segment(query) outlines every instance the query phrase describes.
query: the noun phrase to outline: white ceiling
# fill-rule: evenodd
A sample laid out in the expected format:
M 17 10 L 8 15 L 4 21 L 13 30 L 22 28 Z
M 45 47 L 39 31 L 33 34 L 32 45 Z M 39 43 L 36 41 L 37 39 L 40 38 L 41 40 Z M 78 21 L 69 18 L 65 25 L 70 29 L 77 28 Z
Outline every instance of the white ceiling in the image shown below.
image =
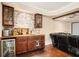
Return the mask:
M 48 16 L 53 17 L 51 18 L 58 16 L 68 13 L 78 10 L 79 10 L 79 2 L 5 2 L 3 3 L 11 6 L 12 6 L 17 10 L 18 10 L 29 13 L 33 14 L 38 13 Z M 62 20 L 68 20 L 66 18 Z M 71 21 L 72 21 L 72 20 L 71 19 Z
M 79 22 L 79 12 L 77 13 L 66 16 L 61 17 L 56 19 L 56 20 L 69 22 Z M 55 20 L 55 19 L 54 18 L 54 20 Z
M 27 2 L 29 3 L 23 2 L 24 3 L 19 3 L 24 5 L 28 6 L 26 5 L 33 7 L 44 9 L 50 11 L 55 11 L 63 7 L 65 7 L 65 6 L 70 4 L 72 2 Z

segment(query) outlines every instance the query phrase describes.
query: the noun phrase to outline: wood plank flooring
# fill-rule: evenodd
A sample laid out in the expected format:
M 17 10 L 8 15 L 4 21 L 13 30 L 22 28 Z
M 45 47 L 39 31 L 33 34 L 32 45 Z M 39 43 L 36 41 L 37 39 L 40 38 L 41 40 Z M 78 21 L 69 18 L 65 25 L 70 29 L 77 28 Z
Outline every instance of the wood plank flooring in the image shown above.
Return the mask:
M 44 47 L 46 48 L 43 50 L 39 50 L 31 52 L 25 53 L 18 55 L 16 56 L 19 57 L 68 57 L 72 56 L 67 53 L 60 50 L 56 48 L 54 48 L 51 44 Z

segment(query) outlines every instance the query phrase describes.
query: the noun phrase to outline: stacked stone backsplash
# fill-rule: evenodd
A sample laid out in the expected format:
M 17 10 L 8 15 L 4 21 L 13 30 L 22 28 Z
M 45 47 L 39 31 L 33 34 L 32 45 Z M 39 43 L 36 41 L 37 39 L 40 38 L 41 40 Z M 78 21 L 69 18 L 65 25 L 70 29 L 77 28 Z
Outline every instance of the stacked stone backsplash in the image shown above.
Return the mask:
M 15 9 L 14 14 L 14 27 L 16 28 L 20 28 L 18 27 L 23 28 L 21 27 L 28 28 L 34 28 L 33 24 L 34 25 L 33 17 L 31 16 L 34 16 L 23 12 L 17 11 Z
M 35 29 L 34 26 L 34 15 L 23 12 L 15 10 L 14 13 L 14 28 L 29 28 L 29 31 L 33 32 L 31 33 L 34 34 L 40 34 L 40 30 L 42 29 Z

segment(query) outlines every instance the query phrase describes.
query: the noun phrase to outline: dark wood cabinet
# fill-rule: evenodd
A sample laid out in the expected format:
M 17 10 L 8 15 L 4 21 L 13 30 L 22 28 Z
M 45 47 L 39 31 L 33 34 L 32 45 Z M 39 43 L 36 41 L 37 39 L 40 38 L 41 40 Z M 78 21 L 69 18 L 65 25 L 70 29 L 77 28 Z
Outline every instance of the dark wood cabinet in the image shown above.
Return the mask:
M 38 36 L 33 36 L 29 37 L 28 42 L 28 51 L 31 51 L 44 48 L 45 47 L 45 43 L 44 38 L 45 40 L 44 35 L 36 35 Z
M 35 14 L 34 17 L 35 18 L 34 21 L 34 27 L 37 28 L 42 28 L 42 14 Z
M 42 35 L 38 37 L 40 37 L 39 41 L 40 45 L 39 49 L 40 48 L 44 48 L 45 46 L 45 39 L 44 35 Z
M 2 4 L 2 7 L 3 11 L 2 12 L 3 24 L 1 25 L 6 26 L 13 26 L 14 24 L 14 8 L 9 6 L 3 5 Z
M 35 43 L 34 40 L 35 42 L 35 37 L 34 36 L 30 36 L 28 40 L 28 51 L 32 51 L 36 49 L 34 47 Z
M 16 54 L 20 54 L 26 52 L 32 51 L 40 49 L 43 49 L 45 46 L 45 39 L 44 35 L 35 35 L 31 36 L 24 36 L 16 37 Z
M 27 37 L 23 37 L 25 36 L 21 37 L 16 37 L 16 54 L 20 54 L 26 52 L 27 52 Z

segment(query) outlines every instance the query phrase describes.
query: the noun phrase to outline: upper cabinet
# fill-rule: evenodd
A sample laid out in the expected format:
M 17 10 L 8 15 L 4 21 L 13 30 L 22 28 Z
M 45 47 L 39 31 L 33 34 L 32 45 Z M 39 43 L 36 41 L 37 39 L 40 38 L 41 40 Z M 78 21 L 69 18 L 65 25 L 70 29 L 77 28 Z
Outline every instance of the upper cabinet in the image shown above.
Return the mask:
M 2 12 L 3 24 L 1 25 L 6 26 L 14 26 L 14 8 L 9 6 L 3 5 L 2 6 L 3 12 Z
M 34 27 L 37 28 L 42 28 L 42 14 L 35 14 L 34 17 L 35 18 L 34 23 Z

